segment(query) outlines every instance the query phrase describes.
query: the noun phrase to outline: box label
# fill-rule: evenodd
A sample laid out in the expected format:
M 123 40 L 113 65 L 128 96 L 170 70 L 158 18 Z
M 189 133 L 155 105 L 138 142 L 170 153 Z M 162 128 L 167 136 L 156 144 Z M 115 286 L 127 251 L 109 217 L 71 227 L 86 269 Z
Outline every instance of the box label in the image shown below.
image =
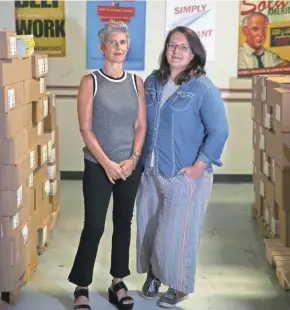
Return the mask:
M 47 74 L 48 74 L 48 59 L 46 56 L 44 59 L 44 73 Z
M 9 89 L 8 92 L 8 108 L 10 109 L 14 108 L 16 104 L 15 95 L 15 90 L 13 89 Z
M 35 161 L 36 161 L 35 158 L 35 152 L 33 149 L 30 153 L 30 169 L 33 169 L 34 168 L 36 164 Z
M 40 94 L 43 94 L 44 92 L 44 79 L 42 78 L 40 78 Z
M 42 124 L 44 123 L 40 122 L 37 124 L 37 135 L 40 136 L 42 135 L 43 131 Z
M 20 220 L 19 219 L 19 213 L 18 213 L 14 216 L 13 217 L 12 223 L 13 225 L 13 230 L 15 230 L 19 225 Z
M 275 110 L 275 114 L 276 120 L 280 122 L 281 120 L 281 107 L 277 104 L 276 103 Z
M 40 76 L 44 74 L 45 70 L 44 65 L 45 67 L 44 60 L 43 58 L 39 59 L 38 60 L 38 75 L 40 75 Z
M 15 36 L 11 36 L 9 40 L 9 51 L 11 56 L 16 56 L 17 50 L 17 44 L 16 37 Z
M 17 207 L 18 209 L 21 204 L 23 199 L 23 188 L 24 187 L 20 186 L 17 191 Z
M 30 173 L 28 183 L 29 181 L 29 188 L 32 188 L 34 183 L 34 178 L 33 173 Z
M 43 102 L 44 117 L 44 118 L 48 116 L 48 99 L 45 99 Z
M 29 239 L 29 231 L 27 226 L 26 223 L 22 230 L 22 235 L 24 240 L 24 244 L 28 244 L 27 243 Z

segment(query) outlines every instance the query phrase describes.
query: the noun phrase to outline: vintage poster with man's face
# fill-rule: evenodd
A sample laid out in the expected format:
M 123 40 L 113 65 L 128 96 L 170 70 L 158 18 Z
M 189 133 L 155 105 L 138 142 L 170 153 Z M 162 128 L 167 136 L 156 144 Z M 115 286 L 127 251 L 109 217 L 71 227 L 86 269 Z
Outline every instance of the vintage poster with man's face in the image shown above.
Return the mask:
M 238 60 L 238 77 L 249 77 L 256 74 L 290 74 L 290 1 L 246 1 L 240 1 L 240 16 L 239 37 Z

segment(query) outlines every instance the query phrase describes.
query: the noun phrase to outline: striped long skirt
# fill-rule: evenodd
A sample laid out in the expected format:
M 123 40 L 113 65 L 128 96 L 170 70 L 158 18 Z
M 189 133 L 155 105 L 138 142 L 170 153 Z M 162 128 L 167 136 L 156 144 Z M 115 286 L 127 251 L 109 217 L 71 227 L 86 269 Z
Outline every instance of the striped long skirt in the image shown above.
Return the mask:
M 196 257 L 202 233 L 205 216 L 211 193 L 213 180 L 213 173 L 205 171 L 196 181 L 186 174 L 181 174 L 171 178 L 166 178 L 151 174 L 145 175 L 143 173 L 137 197 L 137 273 L 147 273 L 148 269 L 150 265 L 155 276 L 159 278 L 164 285 L 187 294 L 193 292 L 194 288 L 196 268 Z

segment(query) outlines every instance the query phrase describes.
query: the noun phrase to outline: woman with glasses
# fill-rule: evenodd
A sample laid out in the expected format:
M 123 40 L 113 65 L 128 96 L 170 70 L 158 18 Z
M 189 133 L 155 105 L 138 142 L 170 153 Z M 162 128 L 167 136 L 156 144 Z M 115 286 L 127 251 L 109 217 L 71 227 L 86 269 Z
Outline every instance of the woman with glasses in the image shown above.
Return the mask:
M 228 134 L 228 126 L 224 103 L 217 88 L 205 74 L 206 52 L 197 34 L 189 28 L 183 27 L 177 27 L 168 33 L 161 56 L 160 68 L 152 73 L 145 81 L 145 98 L 147 109 L 147 131 L 141 159 L 144 171 L 141 178 L 141 182 L 137 196 L 137 221 L 138 225 L 137 246 L 137 271 L 148 275 L 142 289 L 143 298 L 151 299 L 157 296 L 161 283 L 169 288 L 158 300 L 158 305 L 162 307 L 173 307 L 190 293 L 194 291 L 197 252 L 201 238 L 205 216 L 211 193 L 213 180 L 213 165 L 222 166 L 221 157 Z
M 84 225 L 74 263 L 68 280 L 76 286 L 74 294 L 75 302 L 75 309 L 82 310 L 90 309 L 88 287 L 92 283 L 94 266 L 100 240 L 104 232 L 106 216 L 111 196 L 113 194 L 113 231 L 111 253 L 111 264 L 110 273 L 112 277 L 112 282 L 108 290 L 109 301 L 114 304 L 120 309 L 133 309 L 134 301 L 127 293 L 127 287 L 122 280 L 130 274 L 129 265 L 129 253 L 131 233 L 131 223 L 136 196 L 141 176 L 141 168 L 138 161 L 143 145 L 146 129 L 146 108 L 144 98 L 144 88 L 142 80 L 138 77 L 123 70 L 123 64 L 129 48 L 129 35 L 127 26 L 121 22 L 109 22 L 99 32 L 99 46 L 104 58 L 104 66 L 90 74 L 83 77 L 79 89 L 77 106 L 80 131 L 85 144 L 84 153 L 84 165 L 83 190 L 85 214 Z

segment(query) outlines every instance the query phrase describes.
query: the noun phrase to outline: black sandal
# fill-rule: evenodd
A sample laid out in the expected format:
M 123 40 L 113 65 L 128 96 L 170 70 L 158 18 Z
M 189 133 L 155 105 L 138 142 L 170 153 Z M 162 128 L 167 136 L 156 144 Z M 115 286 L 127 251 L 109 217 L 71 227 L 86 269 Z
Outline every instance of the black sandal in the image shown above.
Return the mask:
M 74 292 L 74 297 L 75 301 L 80 297 L 86 297 L 89 301 L 89 293 L 88 289 L 81 288 L 79 289 L 76 288 Z M 83 309 L 91 310 L 91 307 L 88 305 L 82 304 L 84 305 L 76 305 L 74 306 L 74 310 Z
M 120 282 L 114 285 L 112 282 L 112 284 L 108 290 L 109 298 L 109 302 L 114 305 L 116 305 L 119 310 L 129 310 L 133 309 L 134 303 L 134 299 L 128 296 L 126 296 L 122 298 L 119 300 L 117 294 L 118 291 L 122 289 L 124 289 L 127 293 L 128 291 L 128 289 L 124 282 Z M 131 303 L 124 303 L 127 301 L 131 301 Z

